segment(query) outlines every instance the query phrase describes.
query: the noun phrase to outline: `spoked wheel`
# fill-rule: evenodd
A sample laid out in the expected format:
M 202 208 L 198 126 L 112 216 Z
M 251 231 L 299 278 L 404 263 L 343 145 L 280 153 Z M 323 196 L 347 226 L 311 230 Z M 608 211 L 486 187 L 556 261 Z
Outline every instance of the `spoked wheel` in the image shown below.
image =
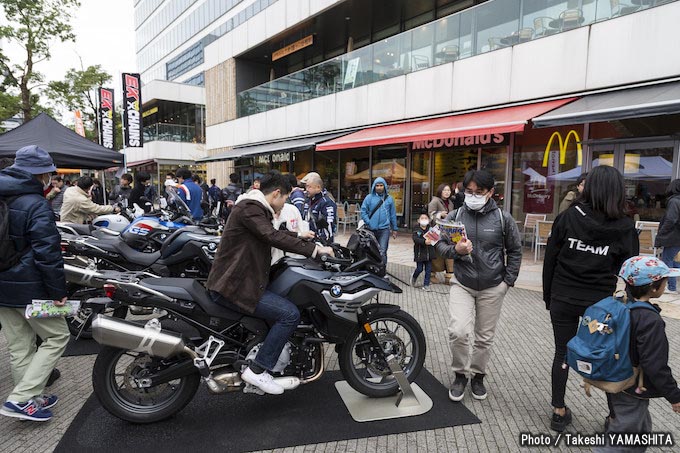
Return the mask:
M 166 383 L 148 388 L 148 376 L 176 363 L 171 360 L 153 358 L 146 354 L 109 347 L 103 347 L 96 360 L 93 369 L 93 382 L 94 392 L 105 409 L 118 418 L 135 423 L 152 423 L 171 417 L 184 408 L 192 399 L 200 383 L 200 375 L 196 372 Z
M 339 352 L 339 365 L 344 377 L 353 389 L 370 397 L 384 397 L 396 394 L 399 389 L 398 383 L 392 374 L 386 361 L 380 352 L 373 349 L 369 340 L 362 327 L 358 326 Z M 387 358 L 391 354 L 395 355 L 409 382 L 415 380 L 422 368 L 426 352 L 425 338 L 420 326 L 414 318 L 402 310 L 390 314 L 380 315 L 370 320 L 370 324 Z

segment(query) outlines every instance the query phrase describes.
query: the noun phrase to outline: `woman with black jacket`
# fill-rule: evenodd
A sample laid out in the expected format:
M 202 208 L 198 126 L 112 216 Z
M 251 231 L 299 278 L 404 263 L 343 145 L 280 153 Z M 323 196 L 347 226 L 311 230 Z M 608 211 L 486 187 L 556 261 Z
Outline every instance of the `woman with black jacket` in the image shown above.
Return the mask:
M 680 265 L 674 261 L 674 258 L 680 250 L 680 179 L 675 179 L 668 185 L 667 194 L 666 212 L 661 220 L 655 241 L 655 247 L 663 247 L 662 259 L 669 268 L 680 267 Z M 675 277 L 669 277 L 666 293 L 677 293 L 677 285 Z
M 567 342 L 576 334 L 579 322 L 587 307 L 612 294 L 616 288 L 618 271 L 626 259 L 639 253 L 639 242 L 633 221 L 625 215 L 625 183 L 620 171 L 608 166 L 598 166 L 588 175 L 581 198 L 556 218 L 547 244 L 543 272 L 543 297 L 550 314 L 554 332 L 555 350 L 552 371 L 552 403 L 554 410 L 551 421 L 551 428 L 561 433 L 572 420 L 572 412 L 565 406 L 564 399 L 569 368 L 564 367 Z

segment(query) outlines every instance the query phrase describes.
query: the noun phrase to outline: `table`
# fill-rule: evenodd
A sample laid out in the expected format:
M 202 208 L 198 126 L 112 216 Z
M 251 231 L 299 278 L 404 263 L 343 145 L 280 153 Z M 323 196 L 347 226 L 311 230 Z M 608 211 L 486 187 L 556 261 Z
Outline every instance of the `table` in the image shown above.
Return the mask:
M 456 50 L 448 50 L 444 49 L 434 54 L 435 58 L 439 59 L 445 62 L 451 62 L 457 60 L 459 56 L 459 52 Z
M 514 45 L 519 43 L 519 34 L 515 33 L 511 34 L 511 35 L 501 38 L 500 41 L 503 45 L 510 46 Z
M 549 27 L 553 28 L 551 29 L 563 30 L 563 26 L 564 20 L 561 18 L 557 18 L 559 19 L 555 19 L 550 22 L 549 23 Z M 585 19 L 582 15 L 578 20 L 579 25 L 581 25 L 585 20 Z

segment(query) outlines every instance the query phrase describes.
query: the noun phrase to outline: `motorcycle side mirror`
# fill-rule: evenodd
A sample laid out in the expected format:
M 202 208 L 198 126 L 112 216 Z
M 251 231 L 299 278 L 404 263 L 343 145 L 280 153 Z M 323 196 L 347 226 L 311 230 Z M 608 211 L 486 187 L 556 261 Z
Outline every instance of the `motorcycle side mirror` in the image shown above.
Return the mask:
M 161 199 L 160 197 L 160 208 L 163 209 L 167 208 L 168 204 L 166 199 L 162 197 Z

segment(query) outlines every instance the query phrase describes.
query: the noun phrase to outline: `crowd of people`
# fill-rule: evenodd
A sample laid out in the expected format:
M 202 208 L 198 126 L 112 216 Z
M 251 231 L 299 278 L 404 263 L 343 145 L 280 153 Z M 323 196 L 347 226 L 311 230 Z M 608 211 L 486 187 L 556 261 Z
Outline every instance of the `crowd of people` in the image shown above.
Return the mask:
M 567 343 L 576 335 L 587 309 L 615 292 L 618 276 L 625 280 L 627 298 L 648 305 L 647 310 L 631 310 L 631 360 L 644 371 L 639 383 L 621 392 L 607 393 L 608 415 L 604 426 L 607 432 L 650 432 L 649 399 L 663 397 L 680 413 L 680 390 L 668 365 L 669 344 L 658 308 L 650 303 L 668 287 L 675 290 L 676 256 L 680 249 L 680 179 L 670 182 L 668 210 L 660 223 L 656 246 L 663 247 L 663 260 L 639 256 L 638 232 L 626 212 L 624 178 L 613 167 L 599 166 L 583 177 L 569 203 L 556 218 L 547 244 L 543 272 L 543 299 L 553 327 L 555 351 L 552 361 L 552 400 L 551 429 L 562 433 L 575 418 L 564 399 L 569 370 L 566 365 Z M 318 173 L 310 172 L 302 179 L 272 171 L 244 191 L 237 174 L 230 175 L 230 184 L 221 190 L 212 179 L 209 186 L 184 167 L 167 176 L 165 185 L 175 187 L 196 220 L 220 205 L 217 214 L 226 222 L 220 246 L 206 284 L 214 303 L 267 320 L 271 327 L 259 351 L 242 375 L 243 380 L 270 394 L 281 394 L 285 390 L 270 374 L 288 338 L 299 322 L 299 310 L 288 300 L 267 290 L 270 268 L 284 253 L 307 258 L 334 252 L 326 244 L 334 240 L 338 208 Z M 7 220 L 0 264 L 0 323 L 9 348 L 14 386 L 0 410 L 1 415 L 36 421 L 47 421 L 58 398 L 44 391 L 70 335 L 63 318 L 27 319 L 22 312 L 33 299 L 47 299 L 59 306 L 66 302 L 64 267 L 54 215 L 80 224 L 96 213 L 115 212 L 118 206 L 98 204 L 95 181 L 86 175 L 66 190 L 63 178 L 50 176 L 57 169 L 48 153 L 35 145 L 18 150 L 13 164 L 0 171 L 0 216 Z M 486 170 L 472 170 L 453 188 L 443 183 L 413 230 L 415 271 L 411 278 L 412 286 L 424 272 L 424 290 L 429 288 L 434 260 L 441 259 L 450 283 L 448 335 L 454 379 L 448 393 L 451 401 L 462 401 L 469 382 L 472 397 L 484 401 L 489 393 L 485 379 L 505 294 L 518 278 L 522 257 L 522 245 L 517 224 L 509 213 L 499 208 L 494 201 L 495 180 Z M 396 238 L 398 227 L 394 203 L 383 178 L 376 178 L 361 208 L 362 227 L 372 231 L 379 244 L 384 265 L 390 237 Z M 109 198 L 137 203 L 155 197 L 148 174 L 138 173 L 134 179 L 125 173 Z M 428 231 L 439 220 L 465 226 L 465 235 L 455 240 L 446 234 L 431 236 Z

